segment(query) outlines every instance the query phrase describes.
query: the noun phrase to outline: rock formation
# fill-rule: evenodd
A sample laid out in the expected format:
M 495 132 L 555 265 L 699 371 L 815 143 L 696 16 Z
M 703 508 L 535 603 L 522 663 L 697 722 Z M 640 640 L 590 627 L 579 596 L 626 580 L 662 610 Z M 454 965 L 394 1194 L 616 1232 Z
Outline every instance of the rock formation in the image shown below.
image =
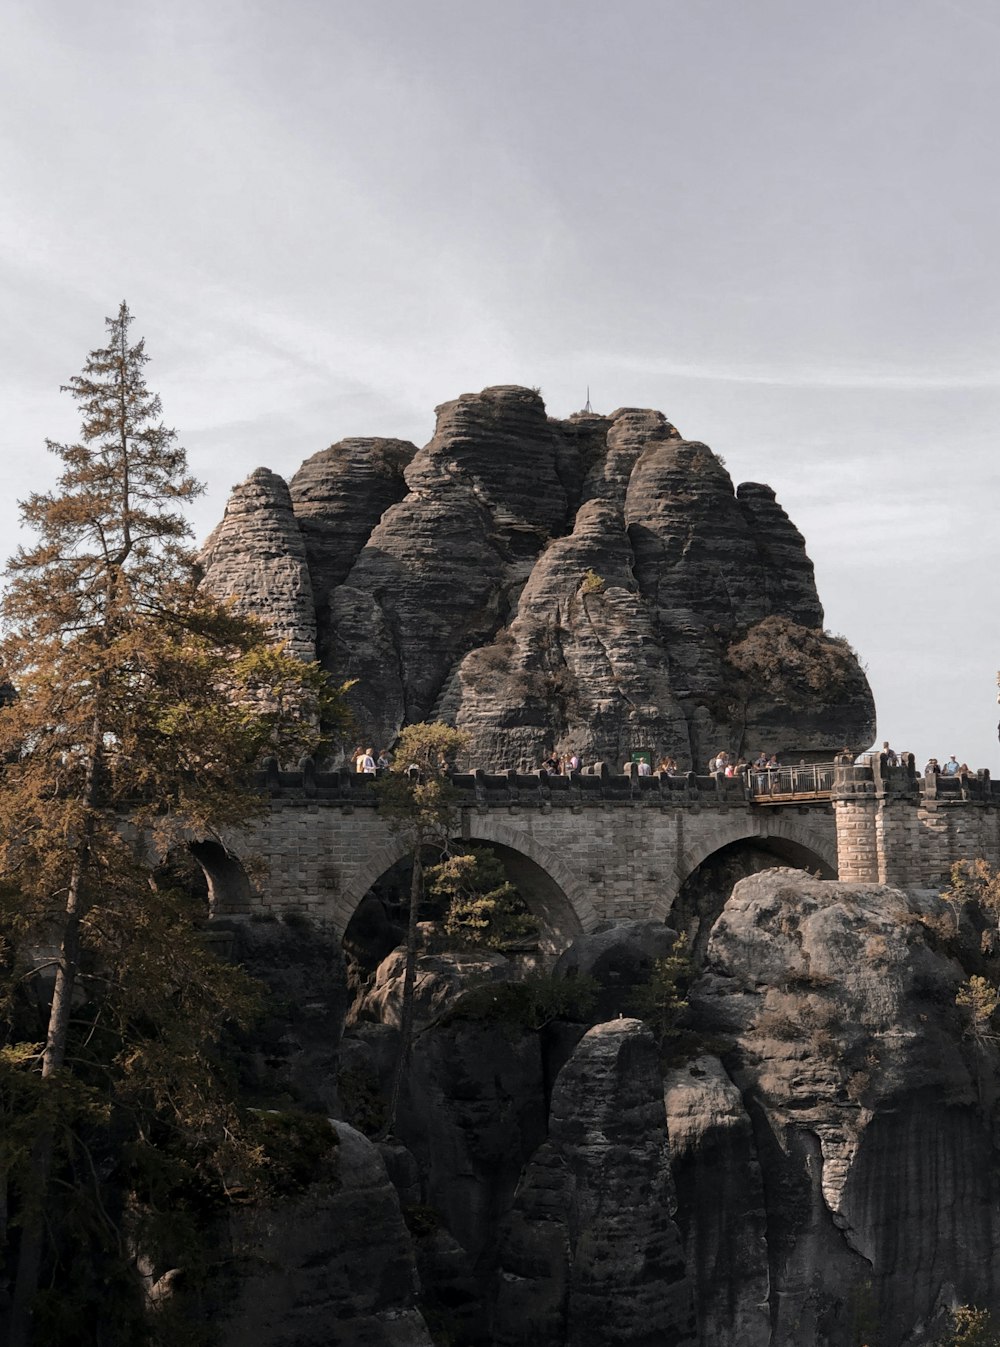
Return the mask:
M 666 1093 L 686 1247 L 698 1281 L 702 1342 L 845 1347 L 873 1339 L 890 1347 L 926 1332 L 941 1304 L 972 1303 L 996 1308 L 1000 1294 L 993 1254 L 1000 1230 L 993 1122 L 998 1078 L 996 1049 L 971 1040 L 955 997 L 964 976 L 956 952 L 979 961 L 979 932 L 959 932 L 954 909 L 934 896 L 809 879 L 798 871 L 770 870 L 739 881 L 711 935 L 704 974 L 690 993 L 699 1026 L 732 1042 L 725 1056 L 730 1078 L 713 1063 L 697 1062 L 669 1074 Z M 766 1291 L 767 1324 L 760 1323 Z
M 404 471 L 417 449 L 412 444 L 395 439 L 345 439 L 312 456 L 300 467 L 289 483 L 290 495 L 303 538 L 311 581 L 322 650 L 328 630 L 329 600 L 332 590 L 344 581 L 350 569 L 384 512 L 406 494 Z
M 226 507 L 224 518 L 205 542 L 200 558 L 207 586 L 221 597 L 236 599 L 240 610 L 265 620 L 293 654 L 309 662 L 316 658 L 316 617 L 311 579 L 304 543 L 286 482 L 267 468 L 257 468 L 245 482 L 235 488 Z
M 654 923 L 628 922 L 581 936 L 556 965 L 555 983 L 596 980 L 595 1023 L 523 1015 L 546 985 L 526 982 L 516 960 L 425 944 L 418 963 L 421 1019 L 393 1138 L 373 1144 L 356 1129 L 378 1135 L 398 1044 L 398 956 L 383 960 L 340 1044 L 339 1091 L 332 1088 L 347 983 L 328 941 L 285 924 L 233 933 L 235 949 L 290 1004 L 296 980 L 309 1013 L 292 1010 L 284 1035 L 274 1023 L 261 1047 L 259 1089 L 271 1069 L 282 1094 L 334 1112 L 339 1145 L 305 1190 L 272 1208 L 236 1208 L 216 1266 L 226 1271 L 206 1312 L 220 1317 L 220 1342 L 262 1347 L 317 1341 L 423 1347 L 437 1339 L 465 1347 L 858 1347 L 926 1347 L 939 1340 L 944 1312 L 966 1302 L 1000 1313 L 1000 1174 L 995 1147 L 1000 1051 L 988 1023 L 976 1021 L 957 996 L 973 974 L 997 979 L 997 912 L 974 898 L 818 880 L 791 869 L 771 869 L 739 880 L 714 923 L 669 1063 L 627 1008 L 652 961 L 674 951 L 674 933 Z
M 626 408 L 606 416 L 549 419 L 537 391 L 499 386 L 439 406 L 435 435 L 421 451 L 400 440 L 343 440 L 309 459 L 292 479 L 291 490 L 262 468 L 237 490 L 205 550 L 206 582 L 263 617 L 305 658 L 315 649 L 335 678 L 358 680 L 350 696 L 361 736 L 376 746 L 389 746 L 404 723 L 441 716 L 469 732 L 469 762 L 490 767 L 535 766 L 552 749 L 617 763 L 637 748 L 673 754 L 684 768 L 698 767 L 719 748 L 826 756 L 846 742 L 869 743 L 875 730 L 871 693 L 852 651 L 822 631 L 823 616 L 803 540 L 766 486 L 747 482 L 735 490 L 721 461 L 705 445 L 688 441 L 657 411 Z
M 551 1103 L 548 1139 L 530 1161 L 516 1195 L 503 1251 L 494 1340 L 498 1347 L 651 1347 L 658 1344 L 695 1344 L 692 1301 L 677 1230 L 671 1218 L 674 1205 L 660 1079 L 653 1039 L 637 1020 L 621 1019 L 595 1027 L 584 1037 L 557 1079 Z
M 432 1347 L 432 1340 L 416 1303 L 419 1286 L 413 1249 L 397 1196 L 377 1147 L 345 1123 L 336 1121 L 337 1146 L 330 1176 L 313 1184 L 301 1198 L 273 1209 L 254 1209 L 233 1216 L 230 1234 L 231 1260 L 246 1271 L 220 1325 L 222 1347 L 336 1342 L 341 1347 Z

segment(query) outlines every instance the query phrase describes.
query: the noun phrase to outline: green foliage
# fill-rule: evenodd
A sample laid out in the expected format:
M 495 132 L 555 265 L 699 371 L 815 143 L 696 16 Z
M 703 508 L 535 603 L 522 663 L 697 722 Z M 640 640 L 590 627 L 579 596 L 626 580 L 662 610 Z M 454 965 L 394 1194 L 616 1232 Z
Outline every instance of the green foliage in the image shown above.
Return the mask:
M 453 768 L 455 759 L 469 741 L 466 734 L 440 722 L 407 725 L 402 731 L 395 747 L 392 771 L 376 782 L 380 811 L 395 829 L 409 835 L 415 848 L 435 844 L 445 851 L 450 836 L 457 824 L 460 798 L 448 779 L 447 772 Z
M 405 726 L 396 744 L 393 771 L 377 782 L 379 810 L 393 829 L 403 834 L 410 844 L 413 863 L 406 936 L 404 976 L 398 1052 L 384 1130 L 386 1136 L 395 1124 L 413 1035 L 418 916 L 423 896 L 423 850 L 430 845 L 445 852 L 460 818 L 459 797 L 446 775 L 467 743 L 467 735 L 440 721 Z
M 456 757 L 468 746 L 468 734 L 442 722 L 422 722 L 404 727 L 396 744 L 393 769 L 396 774 L 404 773 L 413 765 L 426 774 L 438 775 L 454 768 Z
M 1000 1331 L 994 1323 L 992 1316 L 987 1310 L 967 1305 L 958 1307 L 951 1314 L 951 1323 L 945 1333 L 937 1341 L 938 1347 L 1000 1347 Z
M 170 850 L 245 821 L 262 805 L 251 777 L 260 753 L 297 754 L 317 743 L 320 718 L 336 722 L 342 704 L 318 667 L 303 665 L 275 646 L 263 627 L 203 592 L 181 507 L 200 492 L 173 431 L 161 424 L 159 398 L 145 387 L 145 347 L 127 339 L 132 318 L 124 304 L 108 322 L 109 338 L 68 386 L 83 415 L 80 443 L 48 445 L 62 463 L 55 491 L 31 495 L 21 513 L 38 538 L 8 563 L 0 663 L 17 693 L 0 714 L 0 1047 L 1 1164 L 19 1234 L 20 1256 L 9 1340 L 23 1347 L 40 1267 L 46 1273 L 47 1342 L 59 1343 L 63 1317 L 80 1344 L 115 1287 L 133 1308 L 138 1294 L 125 1213 L 143 1252 L 180 1212 L 189 1224 L 178 1247 L 182 1253 L 205 1206 L 247 1187 L 274 1162 L 238 1106 L 223 1047 L 227 1032 L 254 1021 L 260 990 L 244 973 L 215 959 L 201 935 L 201 906 L 162 878 L 161 863 Z
M 771 615 L 749 628 L 741 638 L 729 646 L 726 657 L 731 666 L 741 673 L 752 689 L 781 693 L 797 701 L 814 703 L 817 693 L 832 699 L 861 690 L 862 682 L 856 654 L 844 638 L 829 635 L 819 630 L 804 627 L 783 616 Z
M 247 1133 L 257 1148 L 260 1162 L 251 1173 L 254 1183 L 250 1190 L 251 1195 L 277 1200 L 291 1193 L 301 1192 L 323 1174 L 332 1177 L 331 1159 L 335 1156 L 339 1138 L 328 1120 L 323 1114 L 270 1110 L 254 1112 Z
M 409 1232 L 418 1239 L 442 1229 L 446 1224 L 440 1212 L 427 1204 L 418 1203 L 402 1205 L 402 1214 Z
M 523 1031 L 537 1030 L 557 1018 L 586 1023 L 596 1003 L 599 988 L 597 982 L 587 975 L 570 978 L 558 978 L 545 974 L 535 974 L 518 981 L 488 983 L 468 989 L 442 1017 L 440 1023 L 471 1022 L 497 1023 Z
M 502 862 L 487 848 L 472 848 L 469 852 L 450 856 L 426 871 L 429 893 L 447 901 L 445 928 L 450 937 L 467 943 L 501 950 L 538 934 L 538 925 L 527 909 L 516 888 L 507 878 Z
M 693 975 L 693 970 L 686 936 L 681 935 L 668 956 L 655 961 L 648 980 L 634 988 L 629 1009 L 630 1013 L 643 1020 L 653 1034 L 662 1051 L 679 1033 L 678 1022 L 687 1006 L 685 994 Z
M 600 594 L 604 592 L 606 585 L 605 580 L 597 573 L 592 569 L 588 569 L 585 573 L 582 581 L 580 587 L 581 592 L 586 595 L 596 594 Z
M 385 1126 L 387 1115 L 387 1102 L 379 1086 L 378 1080 L 374 1072 L 359 1065 L 342 1068 L 338 1074 L 338 1091 L 348 1122 L 367 1136 L 378 1136 Z
M 950 876 L 950 886 L 943 896 L 947 899 L 962 902 L 975 902 L 995 917 L 1000 913 L 1000 869 L 981 858 L 970 860 L 961 860 L 952 865 Z
M 1000 1001 L 1000 990 L 986 978 L 979 975 L 973 975 L 961 985 L 955 999 L 957 1005 L 968 1013 L 967 1034 L 979 1043 L 998 1037 L 992 1031 L 992 1022 Z

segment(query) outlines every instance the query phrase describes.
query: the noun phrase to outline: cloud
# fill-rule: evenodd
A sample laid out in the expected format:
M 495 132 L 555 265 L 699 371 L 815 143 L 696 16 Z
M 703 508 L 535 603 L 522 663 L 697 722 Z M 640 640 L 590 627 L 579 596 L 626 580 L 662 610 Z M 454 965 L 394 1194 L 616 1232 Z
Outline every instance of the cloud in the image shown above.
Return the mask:
M 954 371 L 927 370 L 886 366 L 863 367 L 837 366 L 782 368 L 762 366 L 730 366 L 680 361 L 667 357 L 649 357 L 606 353 L 586 352 L 577 357 L 590 367 L 624 371 L 633 374 L 781 388 L 823 388 L 917 392 L 921 391 L 944 392 L 1000 389 L 1000 367 Z

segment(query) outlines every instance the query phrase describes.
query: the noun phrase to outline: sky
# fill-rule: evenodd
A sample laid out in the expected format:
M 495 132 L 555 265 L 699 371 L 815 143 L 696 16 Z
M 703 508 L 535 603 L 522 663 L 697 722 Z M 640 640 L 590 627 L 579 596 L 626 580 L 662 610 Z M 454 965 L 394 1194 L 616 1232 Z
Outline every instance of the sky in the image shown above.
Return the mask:
M 552 416 L 582 408 L 654 407 L 724 457 L 734 481 L 767 481 L 806 538 L 829 628 L 856 648 L 875 692 L 880 732 L 897 750 L 960 759 L 999 774 L 994 530 L 1000 414 L 1000 185 L 995 146 L 1000 114 L 1000 10 L 986 0 L 568 0 L 212 0 L 0 2 L 0 420 L 2 553 L 22 542 L 15 501 L 55 480 L 45 439 L 72 441 L 79 431 L 74 401 L 59 389 L 104 339 L 103 320 L 126 298 L 152 360 L 146 372 L 206 489 L 191 518 L 199 539 L 220 519 L 230 488 L 261 464 L 289 477 L 305 457 L 348 435 L 431 437 L 436 404 L 495 383 L 539 386 Z

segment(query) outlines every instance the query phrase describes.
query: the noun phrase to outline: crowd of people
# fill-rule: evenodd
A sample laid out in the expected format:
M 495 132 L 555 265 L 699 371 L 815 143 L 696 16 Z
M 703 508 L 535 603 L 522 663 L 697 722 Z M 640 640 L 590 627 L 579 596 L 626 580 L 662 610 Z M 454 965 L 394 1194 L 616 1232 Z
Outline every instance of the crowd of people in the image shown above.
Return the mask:
M 764 784 L 781 766 L 777 754 L 762 751 L 751 762 L 741 755 L 735 758 L 726 750 L 721 750 L 708 759 L 707 768 L 709 775 L 731 778 L 755 774 L 759 785 Z M 374 775 L 387 770 L 392 763 L 388 750 L 358 746 L 352 755 L 355 772 Z M 566 775 L 582 769 L 579 753 L 572 751 L 565 754 L 549 753 L 540 766 L 551 775 Z M 958 776 L 972 774 L 967 763 L 959 763 L 955 755 L 951 755 L 942 765 L 937 758 L 931 757 L 924 768 L 924 775 Z M 636 754 L 623 764 L 624 774 L 629 775 L 634 765 L 639 776 L 651 776 L 654 771 L 650 756 Z M 667 776 L 679 776 L 687 774 L 674 757 L 664 754 L 658 762 L 654 772 Z M 884 740 L 881 755 L 888 767 L 898 767 L 908 762 L 914 756 L 909 753 L 898 753 Z M 845 747 L 838 756 L 838 760 L 848 759 L 853 762 L 866 762 L 872 755 L 872 751 L 856 757 L 850 747 Z
M 942 765 L 936 757 L 930 757 L 924 768 L 924 775 L 960 776 L 974 774 L 966 762 L 959 763 L 957 756 L 953 754 Z M 892 749 L 888 741 L 884 741 L 881 755 L 885 760 L 887 767 L 895 767 L 905 765 L 913 758 L 913 754 L 908 752 L 898 753 Z
M 763 773 L 779 770 L 780 764 L 777 755 L 763 752 L 751 762 L 741 755 L 735 759 L 727 750 L 721 750 L 710 758 L 707 764 L 708 773 L 715 776 L 736 777 L 754 771 Z M 626 775 L 630 775 L 634 766 L 639 776 L 661 775 L 670 776 L 682 776 L 688 774 L 671 755 L 661 756 L 654 770 L 650 755 L 638 754 L 629 757 L 624 763 L 622 770 Z M 564 775 L 581 769 L 581 759 L 575 751 L 561 756 L 553 752 L 541 764 L 542 769 L 553 775 Z
M 354 750 L 353 758 L 355 771 L 360 774 L 369 774 L 374 775 L 389 768 L 391 764 L 391 759 L 386 749 L 379 749 L 377 757 L 372 747 L 359 747 Z

